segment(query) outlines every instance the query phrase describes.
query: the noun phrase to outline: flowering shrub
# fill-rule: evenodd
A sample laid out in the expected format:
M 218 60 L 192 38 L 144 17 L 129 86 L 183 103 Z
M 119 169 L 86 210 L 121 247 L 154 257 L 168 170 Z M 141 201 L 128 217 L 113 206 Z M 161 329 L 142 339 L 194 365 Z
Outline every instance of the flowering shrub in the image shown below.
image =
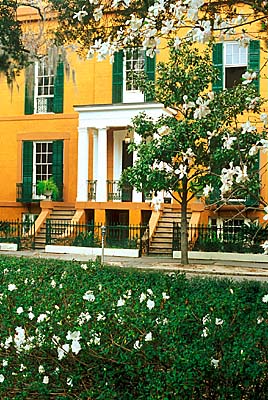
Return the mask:
M 268 382 L 267 375 L 268 323 L 268 285 L 255 282 L 234 282 L 230 280 L 196 279 L 187 280 L 183 274 L 146 273 L 103 267 L 96 263 L 63 262 L 52 260 L 1 257 L 0 262 L 1 291 L 0 296 L 1 317 L 0 328 L 0 399 L 194 399 L 253 398 L 258 392 L 258 399 L 266 398 Z

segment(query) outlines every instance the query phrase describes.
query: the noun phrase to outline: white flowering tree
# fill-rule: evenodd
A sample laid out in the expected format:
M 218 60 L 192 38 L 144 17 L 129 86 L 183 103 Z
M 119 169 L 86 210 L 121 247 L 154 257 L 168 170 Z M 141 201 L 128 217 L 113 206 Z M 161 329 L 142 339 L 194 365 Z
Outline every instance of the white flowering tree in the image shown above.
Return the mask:
M 247 43 L 249 39 L 247 32 L 252 30 L 252 23 L 255 22 L 254 31 L 256 35 L 261 31 L 265 34 L 268 18 L 268 2 L 256 0 L 249 1 L 245 0 L 237 2 L 232 1 L 194 0 L 183 0 L 179 1 L 165 0 L 150 0 L 141 2 L 136 0 L 76 0 L 72 2 L 65 0 L 51 0 L 52 7 L 58 12 L 59 26 L 57 33 L 57 37 L 60 43 L 73 43 L 80 54 L 92 57 L 96 52 L 100 60 L 108 56 L 112 59 L 115 52 L 124 47 L 141 46 L 146 50 L 148 56 L 152 56 L 161 50 L 161 38 L 175 38 L 174 44 L 177 45 L 183 37 L 192 42 L 206 43 L 215 38 L 222 40 L 233 37 L 243 43 Z
M 258 96 L 253 81 L 256 74 L 247 72 L 243 75 L 243 82 L 233 88 L 215 93 L 211 89 L 211 83 L 217 79 L 217 70 L 213 67 L 209 48 L 201 54 L 194 46 L 183 44 L 177 49 L 171 48 L 169 61 L 157 65 L 157 78 L 155 82 L 138 79 L 141 88 L 163 104 L 169 113 L 154 121 L 144 113 L 133 118 L 133 130 L 142 137 L 140 142 L 130 144 L 130 151 L 137 151 L 137 156 L 134 166 L 125 170 L 122 179 L 143 193 L 151 193 L 163 190 L 169 191 L 171 195 L 181 206 L 181 239 L 182 263 L 188 263 L 187 222 L 187 205 L 194 197 L 207 198 L 214 195 L 214 200 L 222 204 L 231 199 L 245 199 L 251 196 L 257 205 L 259 202 L 260 179 L 256 169 L 259 149 L 268 146 L 265 130 L 260 119 L 260 110 L 263 101 Z M 261 118 L 267 123 L 267 115 L 262 113 Z

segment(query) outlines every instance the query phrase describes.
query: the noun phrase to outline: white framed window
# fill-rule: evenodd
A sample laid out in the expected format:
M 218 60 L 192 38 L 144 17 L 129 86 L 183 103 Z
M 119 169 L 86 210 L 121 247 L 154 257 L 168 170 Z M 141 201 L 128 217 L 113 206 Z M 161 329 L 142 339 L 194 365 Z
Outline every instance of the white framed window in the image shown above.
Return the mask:
M 49 64 L 48 57 L 44 57 L 39 61 L 35 63 L 35 96 L 34 113 L 46 113 L 53 112 L 54 87 L 54 75 L 53 66 Z
M 34 142 L 33 145 L 33 183 L 34 195 L 37 196 L 36 189 L 36 185 L 38 181 L 43 180 L 47 180 L 52 177 L 53 149 L 52 147 L 54 142 L 50 141 L 43 142 Z
M 247 71 L 248 59 L 248 48 L 240 46 L 238 42 L 225 42 L 224 45 L 224 88 L 230 88 L 240 83 L 242 75 Z
M 144 72 L 145 68 L 145 52 L 140 48 L 132 48 L 126 50 L 124 55 L 123 82 L 123 102 L 144 102 L 144 95 L 138 88 L 133 77 L 133 73 L 137 73 Z

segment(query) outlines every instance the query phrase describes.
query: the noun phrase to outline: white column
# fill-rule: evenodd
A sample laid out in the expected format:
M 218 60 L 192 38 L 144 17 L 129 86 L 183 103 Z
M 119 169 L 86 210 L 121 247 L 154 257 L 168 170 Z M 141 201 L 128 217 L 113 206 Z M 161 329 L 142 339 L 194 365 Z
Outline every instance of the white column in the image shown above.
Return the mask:
M 94 130 L 93 133 L 93 180 L 97 180 L 98 174 L 98 134 L 97 130 Z
M 142 202 L 142 194 L 141 192 L 137 192 L 134 188 L 133 190 L 132 197 L 132 201 L 135 202 Z M 138 144 L 139 143 L 141 142 L 141 138 L 135 131 L 134 134 L 134 142 Z M 137 158 L 137 153 L 135 150 L 133 153 L 133 165 L 134 165 Z
M 88 151 L 89 147 L 88 128 L 78 128 L 78 158 L 77 181 L 77 196 L 76 201 L 88 201 L 88 162 L 89 158 Z
M 99 129 L 98 130 L 98 139 L 97 160 L 98 164 L 97 171 L 97 180 L 96 201 L 99 202 L 106 202 L 107 200 L 107 133 L 106 128 L 101 128 Z

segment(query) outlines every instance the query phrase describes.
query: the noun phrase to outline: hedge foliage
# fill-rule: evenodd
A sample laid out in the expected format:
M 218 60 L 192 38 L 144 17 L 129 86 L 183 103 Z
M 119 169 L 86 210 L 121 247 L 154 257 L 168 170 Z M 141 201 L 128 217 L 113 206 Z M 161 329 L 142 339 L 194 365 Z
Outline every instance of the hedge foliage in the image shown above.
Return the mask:
M 90 400 L 171 399 L 267 399 L 268 381 L 267 365 L 268 347 L 268 284 L 254 281 L 235 282 L 227 279 L 220 280 L 205 278 L 186 279 L 183 274 L 146 273 L 101 266 L 97 263 L 64 262 L 55 260 L 34 259 L 11 257 L 0 257 L 0 399 L 86 399 Z

